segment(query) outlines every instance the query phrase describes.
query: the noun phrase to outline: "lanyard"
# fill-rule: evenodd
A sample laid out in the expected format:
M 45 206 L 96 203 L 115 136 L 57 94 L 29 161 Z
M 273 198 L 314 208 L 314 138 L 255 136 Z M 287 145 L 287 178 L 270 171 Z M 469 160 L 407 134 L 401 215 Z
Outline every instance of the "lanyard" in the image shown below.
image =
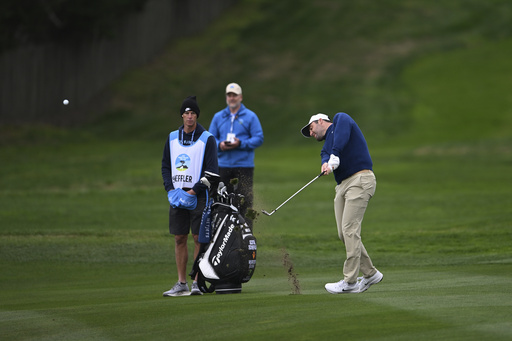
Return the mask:
M 185 141 L 184 138 L 184 130 L 181 130 L 181 144 L 184 145 L 192 145 L 196 142 L 194 142 L 194 138 L 195 130 L 192 132 L 192 136 L 190 141 Z M 187 142 L 187 144 L 184 143 Z
M 233 128 L 234 120 L 235 120 L 237 115 L 235 114 L 231 114 L 231 122 L 230 133 L 233 133 Z

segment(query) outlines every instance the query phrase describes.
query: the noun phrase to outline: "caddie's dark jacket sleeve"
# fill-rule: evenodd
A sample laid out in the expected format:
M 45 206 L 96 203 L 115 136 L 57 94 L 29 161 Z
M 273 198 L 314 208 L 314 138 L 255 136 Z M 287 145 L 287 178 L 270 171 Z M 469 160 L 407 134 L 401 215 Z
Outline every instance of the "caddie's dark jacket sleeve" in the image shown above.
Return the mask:
M 173 182 L 172 184 L 171 166 L 170 155 L 169 136 L 164 147 L 162 159 L 162 164 L 161 168 L 163 183 L 166 193 L 170 190 L 174 189 Z

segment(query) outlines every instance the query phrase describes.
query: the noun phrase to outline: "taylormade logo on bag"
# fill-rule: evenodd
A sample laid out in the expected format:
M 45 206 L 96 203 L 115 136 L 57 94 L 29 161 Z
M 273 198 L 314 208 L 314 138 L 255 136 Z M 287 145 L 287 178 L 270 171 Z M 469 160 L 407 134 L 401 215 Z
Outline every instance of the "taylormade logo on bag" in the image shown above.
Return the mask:
M 219 248 L 218 253 L 212 258 L 212 262 L 214 266 L 216 266 L 220 264 L 220 257 L 222 257 L 224 248 L 226 247 L 226 244 L 235 226 L 234 224 L 231 224 L 228 229 L 228 230 L 223 239 L 223 242 Z

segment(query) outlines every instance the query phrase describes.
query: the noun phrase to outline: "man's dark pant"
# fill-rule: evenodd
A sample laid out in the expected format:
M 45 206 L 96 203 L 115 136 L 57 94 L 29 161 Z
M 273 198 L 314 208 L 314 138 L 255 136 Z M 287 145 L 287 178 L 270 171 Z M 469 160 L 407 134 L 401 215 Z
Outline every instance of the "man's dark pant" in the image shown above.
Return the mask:
M 253 182 L 254 168 L 244 168 L 238 167 L 236 168 L 219 168 L 221 180 L 227 187 L 229 193 L 240 194 L 244 196 L 244 203 L 240 206 L 240 211 L 242 215 L 246 220 L 249 226 L 252 228 L 252 220 L 245 217 L 248 209 L 252 209 L 253 203 Z M 238 182 L 236 190 L 231 182 L 232 179 L 238 179 Z

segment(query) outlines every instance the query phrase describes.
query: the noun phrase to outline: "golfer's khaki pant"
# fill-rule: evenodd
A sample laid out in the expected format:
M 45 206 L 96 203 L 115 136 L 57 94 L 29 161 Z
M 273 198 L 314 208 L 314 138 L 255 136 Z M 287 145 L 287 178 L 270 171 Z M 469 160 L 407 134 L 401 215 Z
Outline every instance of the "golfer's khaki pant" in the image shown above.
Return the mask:
M 343 270 L 345 283 L 356 283 L 359 272 L 361 271 L 364 277 L 369 277 L 375 274 L 377 270 L 373 265 L 371 260 L 361 240 L 361 226 L 366 209 L 369 201 L 374 194 L 376 189 L 376 179 L 374 173 L 369 170 L 354 174 L 335 187 L 336 192 L 334 203 L 334 208 L 339 238 L 345 243 L 346 253 L 346 257 Z

